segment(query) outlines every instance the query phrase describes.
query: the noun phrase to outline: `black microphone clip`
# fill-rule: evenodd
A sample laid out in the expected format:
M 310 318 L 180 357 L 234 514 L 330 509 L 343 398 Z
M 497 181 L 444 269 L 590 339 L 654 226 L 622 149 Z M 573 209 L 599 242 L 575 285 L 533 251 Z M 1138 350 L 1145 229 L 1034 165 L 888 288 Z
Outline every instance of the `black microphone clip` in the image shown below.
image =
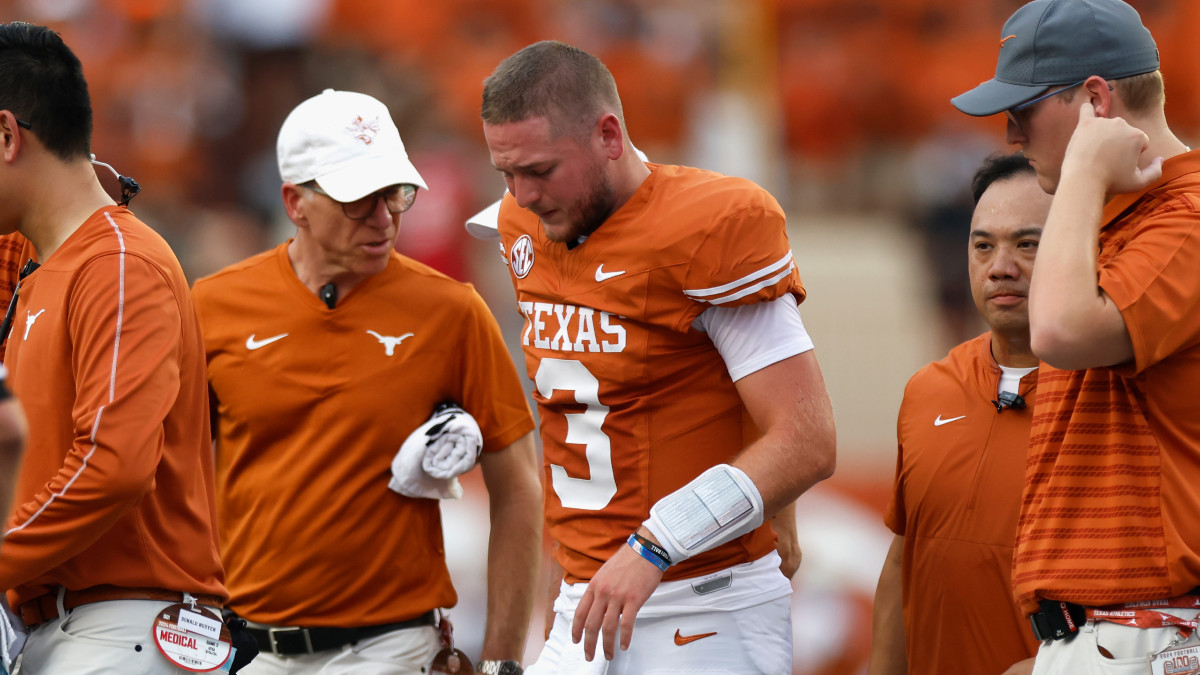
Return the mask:
M 140 193 L 141 188 L 137 181 L 131 177 L 122 175 L 118 175 L 118 181 L 121 187 L 121 199 L 118 203 L 122 206 L 127 206 L 132 199 Z
M 23 280 L 39 268 L 40 264 L 31 259 L 29 259 L 19 272 L 19 280 Z
M 121 174 L 114 168 L 110 165 L 102 161 L 96 160 L 95 155 L 91 153 L 90 160 L 93 165 L 104 167 L 116 177 L 120 188 L 121 194 L 118 203 L 120 206 L 127 207 L 130 201 L 141 192 L 141 188 L 137 181 L 131 177 L 125 176 Z
M 991 401 L 996 407 L 998 414 L 1006 408 L 1010 407 L 1017 410 L 1024 409 L 1026 405 L 1025 399 L 1021 396 L 1013 392 L 1004 391 L 1000 393 L 997 400 Z
M 319 294 L 320 299 L 324 302 L 329 309 L 333 309 L 337 303 L 338 297 L 336 284 L 332 282 L 321 287 Z

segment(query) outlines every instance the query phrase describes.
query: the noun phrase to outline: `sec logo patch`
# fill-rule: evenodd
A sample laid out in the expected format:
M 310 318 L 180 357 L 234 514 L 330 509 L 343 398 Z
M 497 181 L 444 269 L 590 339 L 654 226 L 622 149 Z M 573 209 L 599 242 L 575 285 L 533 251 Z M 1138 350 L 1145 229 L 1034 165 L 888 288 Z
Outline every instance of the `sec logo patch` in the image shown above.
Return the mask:
M 531 270 L 534 263 L 534 252 L 532 240 L 529 235 L 521 235 L 516 241 L 511 248 L 509 254 L 509 259 L 510 267 L 514 275 L 518 278 L 525 278 Z

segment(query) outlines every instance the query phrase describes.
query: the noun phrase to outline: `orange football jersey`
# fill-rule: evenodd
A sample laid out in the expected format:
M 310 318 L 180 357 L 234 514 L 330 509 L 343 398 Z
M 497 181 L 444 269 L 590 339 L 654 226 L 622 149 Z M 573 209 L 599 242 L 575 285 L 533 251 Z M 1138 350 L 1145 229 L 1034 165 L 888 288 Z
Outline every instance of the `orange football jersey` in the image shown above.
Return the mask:
M 507 195 L 501 207 L 499 228 L 524 325 L 520 338 L 540 415 L 544 455 L 546 523 L 569 581 L 588 580 L 647 517 L 652 505 L 715 464 L 728 463 L 743 450 L 749 419 L 722 359 L 708 336 L 691 328 L 692 321 L 709 307 L 728 307 L 767 301 L 791 292 L 799 302 L 805 296 L 786 234 L 783 210 L 769 194 L 749 181 L 691 168 L 650 164 L 651 174 L 631 198 L 582 244 L 572 249 L 547 239 L 538 218 Z M 670 568 L 666 579 L 688 578 L 759 558 L 774 548 L 774 533 L 765 525 L 752 533 Z

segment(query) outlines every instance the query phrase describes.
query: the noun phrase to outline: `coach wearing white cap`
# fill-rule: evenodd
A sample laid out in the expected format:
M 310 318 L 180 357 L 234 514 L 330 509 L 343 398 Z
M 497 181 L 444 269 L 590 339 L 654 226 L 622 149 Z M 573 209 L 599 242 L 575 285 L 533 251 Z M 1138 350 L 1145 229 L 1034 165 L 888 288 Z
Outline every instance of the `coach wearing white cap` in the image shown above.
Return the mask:
M 1016 597 L 1042 645 L 1036 658 L 1035 675 L 1109 673 L 1195 673 L 1200 644 L 1195 624 L 1200 608 L 1200 302 L 1200 152 L 1192 151 L 1169 129 L 1164 111 L 1164 89 L 1155 42 L 1134 9 L 1121 0 L 1036 0 L 1021 7 L 1000 32 L 995 78 L 951 100 L 962 111 L 976 117 L 1006 112 L 1008 142 L 1020 145 L 1036 170 L 1041 188 L 1055 196 L 1040 242 L 1029 293 L 1031 347 L 1042 362 L 1012 571 Z
M 402 216 L 426 184 L 410 160 L 386 106 L 364 94 L 327 90 L 297 106 L 282 124 L 277 147 L 284 207 L 297 229 L 294 239 L 196 282 L 194 292 L 204 334 L 216 438 L 219 527 L 233 611 L 248 621 L 262 652 L 247 674 L 404 675 L 427 673 L 441 642 L 435 611 L 458 601 L 445 564 L 438 497 L 462 494 L 445 488 L 434 457 L 403 465 L 421 475 L 391 475 L 400 447 L 440 448 L 430 441 L 470 416 L 456 408 L 449 414 L 439 405 L 450 401 L 469 411 L 478 424 L 453 474 L 480 463 L 491 503 L 486 634 L 481 655 L 484 668 L 519 673 L 540 550 L 541 495 L 529 407 L 493 316 L 473 289 L 393 251 Z M 439 422 L 454 417 L 455 424 L 425 424 L 437 407 Z

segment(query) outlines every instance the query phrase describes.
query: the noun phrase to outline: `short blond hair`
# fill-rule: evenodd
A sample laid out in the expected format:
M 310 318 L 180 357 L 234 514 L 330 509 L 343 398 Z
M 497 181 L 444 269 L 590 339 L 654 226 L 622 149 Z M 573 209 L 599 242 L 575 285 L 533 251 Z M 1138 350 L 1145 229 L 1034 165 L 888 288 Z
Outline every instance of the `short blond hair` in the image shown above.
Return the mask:
M 1135 113 L 1146 113 L 1156 109 L 1162 109 L 1165 103 L 1165 85 L 1161 72 L 1156 70 L 1151 72 L 1124 78 L 1113 80 L 1114 90 L 1118 93 L 1126 108 Z
M 1161 110 L 1165 102 L 1165 86 L 1161 72 L 1157 70 L 1150 72 L 1109 81 L 1114 91 L 1120 98 L 1126 109 L 1135 114 L 1144 114 L 1152 111 L 1156 108 Z M 1078 88 L 1063 93 L 1062 100 L 1071 103 Z

